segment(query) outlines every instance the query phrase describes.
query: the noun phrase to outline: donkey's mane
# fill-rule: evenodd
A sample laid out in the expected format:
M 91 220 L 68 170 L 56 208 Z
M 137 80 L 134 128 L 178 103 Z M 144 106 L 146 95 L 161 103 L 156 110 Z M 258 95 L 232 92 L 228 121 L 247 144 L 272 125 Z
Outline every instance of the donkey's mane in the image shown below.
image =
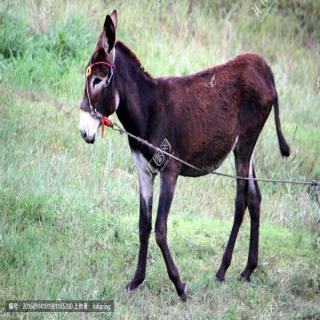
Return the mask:
M 118 49 L 127 56 L 128 56 L 129 59 L 134 62 L 134 63 L 147 77 L 152 78 L 152 77 L 144 68 L 141 63 L 139 59 L 133 51 L 121 41 L 117 41 L 116 44 L 116 48 Z

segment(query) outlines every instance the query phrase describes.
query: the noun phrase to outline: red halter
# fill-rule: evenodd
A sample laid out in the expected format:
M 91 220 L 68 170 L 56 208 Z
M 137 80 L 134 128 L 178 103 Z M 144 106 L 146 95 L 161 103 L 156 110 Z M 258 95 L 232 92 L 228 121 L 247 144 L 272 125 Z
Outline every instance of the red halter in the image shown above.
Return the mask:
M 86 70 L 87 88 L 87 96 L 89 103 L 89 105 L 92 113 L 93 111 L 99 119 L 100 117 L 102 129 L 101 127 L 102 139 L 104 136 L 104 126 L 111 127 L 113 127 L 113 123 L 107 117 L 97 113 L 97 112 L 93 107 L 91 103 L 91 101 L 89 93 L 89 87 L 88 78 L 91 74 L 92 72 L 92 68 L 94 65 L 103 64 L 107 65 L 108 66 L 112 69 L 112 64 L 109 63 L 104 61 L 100 61 L 89 65 Z

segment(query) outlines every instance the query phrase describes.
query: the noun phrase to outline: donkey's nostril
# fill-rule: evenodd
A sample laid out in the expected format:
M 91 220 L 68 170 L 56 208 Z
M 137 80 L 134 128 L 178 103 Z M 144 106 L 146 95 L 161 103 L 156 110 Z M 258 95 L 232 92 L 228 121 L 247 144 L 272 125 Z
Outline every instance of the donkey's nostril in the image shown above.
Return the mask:
M 87 139 L 86 138 L 87 134 L 86 136 L 86 131 L 81 129 L 80 128 L 80 133 L 83 139 Z

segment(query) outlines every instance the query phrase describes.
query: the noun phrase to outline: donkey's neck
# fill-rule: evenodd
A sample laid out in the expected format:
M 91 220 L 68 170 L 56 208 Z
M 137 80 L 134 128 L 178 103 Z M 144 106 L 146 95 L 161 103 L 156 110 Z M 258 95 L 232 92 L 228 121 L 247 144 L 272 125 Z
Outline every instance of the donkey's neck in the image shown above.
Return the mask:
M 150 76 L 142 67 L 139 60 L 131 50 L 121 42 L 117 42 L 116 46 L 115 69 L 115 79 L 116 87 L 119 93 L 120 99 L 120 103 L 116 114 L 126 130 L 143 138 L 146 136 L 150 123 L 150 115 L 156 106 L 157 100 L 157 81 Z

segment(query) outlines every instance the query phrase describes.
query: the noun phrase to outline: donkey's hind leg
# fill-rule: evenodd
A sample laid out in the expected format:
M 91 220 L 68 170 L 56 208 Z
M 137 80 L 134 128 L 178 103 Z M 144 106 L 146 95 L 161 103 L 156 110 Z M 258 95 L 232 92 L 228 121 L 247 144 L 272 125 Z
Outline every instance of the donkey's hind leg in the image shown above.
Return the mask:
M 249 180 L 248 185 L 248 206 L 250 217 L 251 222 L 250 239 L 249 251 L 247 265 L 243 272 L 241 273 L 241 277 L 246 280 L 250 281 L 250 276 L 254 270 L 257 266 L 258 260 L 259 231 L 260 215 L 260 205 L 262 197 L 259 188 L 257 181 Z M 256 178 L 252 158 L 250 162 L 249 175 L 250 178 Z
M 220 267 L 216 275 L 216 279 L 221 282 L 224 281 L 226 272 L 231 263 L 232 255 L 237 236 L 243 219 L 244 214 L 248 204 L 247 199 L 248 181 L 237 179 L 237 189 L 235 203 L 235 207 L 234 220 L 231 232 L 222 260 Z M 236 170 L 238 176 L 248 177 L 249 170 L 250 156 L 245 153 L 241 152 L 237 146 L 234 151 Z

